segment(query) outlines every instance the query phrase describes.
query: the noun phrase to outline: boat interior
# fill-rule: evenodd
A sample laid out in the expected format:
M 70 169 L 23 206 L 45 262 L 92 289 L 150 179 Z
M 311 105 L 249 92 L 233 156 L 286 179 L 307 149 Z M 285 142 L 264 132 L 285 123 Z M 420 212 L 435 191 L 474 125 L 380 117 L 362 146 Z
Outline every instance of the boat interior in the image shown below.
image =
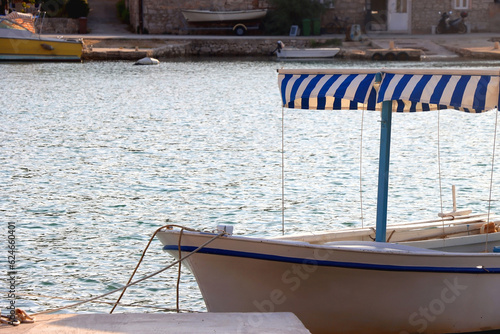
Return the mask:
M 495 243 L 500 241 L 500 217 L 488 214 L 471 214 L 469 210 L 447 214 L 435 220 L 419 221 L 410 223 L 387 225 L 387 242 L 432 249 L 453 251 L 454 246 L 460 251 L 464 250 L 464 244 L 471 244 L 469 248 L 484 248 L 485 239 L 489 239 L 492 248 Z M 374 241 L 376 232 L 375 227 L 341 229 L 336 230 L 275 237 L 274 240 L 283 240 L 304 242 L 312 244 L 321 245 L 342 241 Z M 472 240 L 477 238 L 477 243 Z

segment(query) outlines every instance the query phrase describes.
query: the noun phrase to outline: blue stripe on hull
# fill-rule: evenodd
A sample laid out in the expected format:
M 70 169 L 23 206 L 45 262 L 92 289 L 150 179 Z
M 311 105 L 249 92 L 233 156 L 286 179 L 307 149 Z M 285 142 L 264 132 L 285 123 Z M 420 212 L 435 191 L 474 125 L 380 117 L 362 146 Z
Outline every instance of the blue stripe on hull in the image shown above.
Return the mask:
M 354 269 L 390 271 L 407 272 L 424 272 L 447 273 L 478 274 L 500 274 L 500 268 L 481 268 L 473 267 L 469 268 L 459 267 L 436 267 L 414 266 L 386 265 L 346 262 L 319 260 L 279 256 L 257 253 L 245 252 L 212 248 L 203 248 L 197 253 L 226 256 L 248 258 L 271 261 L 276 261 L 288 263 L 308 264 L 312 264 L 320 266 L 345 268 Z M 171 251 L 178 251 L 178 245 L 165 245 L 162 250 Z M 198 247 L 190 246 L 181 246 L 181 251 L 186 252 L 191 252 Z

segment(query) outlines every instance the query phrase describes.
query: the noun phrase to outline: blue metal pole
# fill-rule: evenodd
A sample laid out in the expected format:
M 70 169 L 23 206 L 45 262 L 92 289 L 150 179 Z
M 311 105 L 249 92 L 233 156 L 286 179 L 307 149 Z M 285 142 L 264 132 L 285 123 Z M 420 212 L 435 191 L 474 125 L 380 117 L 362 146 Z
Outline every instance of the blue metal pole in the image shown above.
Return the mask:
M 389 173 L 390 151 L 391 132 L 392 114 L 392 101 L 383 101 L 382 106 L 381 135 L 380 140 L 379 172 L 377 205 L 376 230 L 376 236 L 375 241 L 380 242 L 386 242 L 386 236 L 387 214 L 388 195 Z

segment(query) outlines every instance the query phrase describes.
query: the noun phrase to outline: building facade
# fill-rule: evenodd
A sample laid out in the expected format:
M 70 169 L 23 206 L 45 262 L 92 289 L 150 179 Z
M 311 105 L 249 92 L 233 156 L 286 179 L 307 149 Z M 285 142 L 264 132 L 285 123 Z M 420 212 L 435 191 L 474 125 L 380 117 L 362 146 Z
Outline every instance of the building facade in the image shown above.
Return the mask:
M 365 32 L 385 32 L 409 34 L 429 34 L 437 24 L 440 18 L 439 12 L 452 11 L 452 17 L 458 17 L 463 10 L 469 14 L 466 20 L 470 32 L 500 32 L 500 0 L 335 0 L 321 19 L 322 32 L 337 32 L 338 28 L 351 24 L 358 24 Z M 224 10 L 269 9 L 269 3 L 265 0 L 126 0 L 130 13 L 130 21 L 132 26 L 137 33 L 161 34 L 189 34 L 189 25 L 183 17 L 181 10 L 186 9 L 198 9 L 220 11 Z

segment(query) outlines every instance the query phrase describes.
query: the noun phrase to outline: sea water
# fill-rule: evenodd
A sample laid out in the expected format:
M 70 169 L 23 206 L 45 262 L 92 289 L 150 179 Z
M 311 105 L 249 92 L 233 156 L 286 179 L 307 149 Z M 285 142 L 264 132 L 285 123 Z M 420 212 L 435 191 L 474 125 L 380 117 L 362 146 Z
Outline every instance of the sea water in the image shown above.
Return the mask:
M 459 63 L 449 62 L 394 63 L 346 62 L 279 62 L 263 60 L 214 59 L 183 61 L 163 61 L 157 66 L 134 66 L 129 62 L 87 62 L 79 64 L 2 64 L 0 82 L 4 88 L 0 98 L 0 196 L 2 252 L 0 259 L 3 278 L 0 285 L 4 313 L 11 300 L 12 272 L 15 278 L 15 305 L 31 313 L 64 306 L 108 292 L 125 284 L 151 236 L 158 227 L 170 223 L 212 232 L 218 224 L 233 224 L 235 234 L 266 237 L 293 233 L 375 225 L 380 114 L 376 112 L 282 110 L 277 81 L 277 68 L 307 68 L 458 67 L 492 67 L 500 65 L 494 62 Z M 490 201 L 492 213 L 498 213 L 499 182 L 490 191 L 496 112 L 474 115 L 446 110 L 439 112 L 394 115 L 388 221 L 392 223 L 435 218 L 440 211 L 452 211 L 451 185 L 456 185 L 458 207 L 486 213 Z M 127 290 L 122 302 L 131 306 L 118 308 L 115 312 L 162 312 L 176 307 L 177 268 L 173 268 Z M 193 276 L 183 268 L 179 286 L 181 310 L 204 311 L 205 306 Z M 162 251 L 160 242 L 154 239 L 135 278 L 140 278 L 170 264 L 174 259 Z M 109 312 L 111 306 L 102 302 L 81 305 L 61 312 Z M 9 252 L 9 235 L 14 235 L 15 260 Z M 284 178 L 284 225 L 282 219 L 282 174 Z M 112 303 L 119 294 L 113 294 L 102 301 Z M 494 167 L 493 181 L 498 180 L 498 167 Z

